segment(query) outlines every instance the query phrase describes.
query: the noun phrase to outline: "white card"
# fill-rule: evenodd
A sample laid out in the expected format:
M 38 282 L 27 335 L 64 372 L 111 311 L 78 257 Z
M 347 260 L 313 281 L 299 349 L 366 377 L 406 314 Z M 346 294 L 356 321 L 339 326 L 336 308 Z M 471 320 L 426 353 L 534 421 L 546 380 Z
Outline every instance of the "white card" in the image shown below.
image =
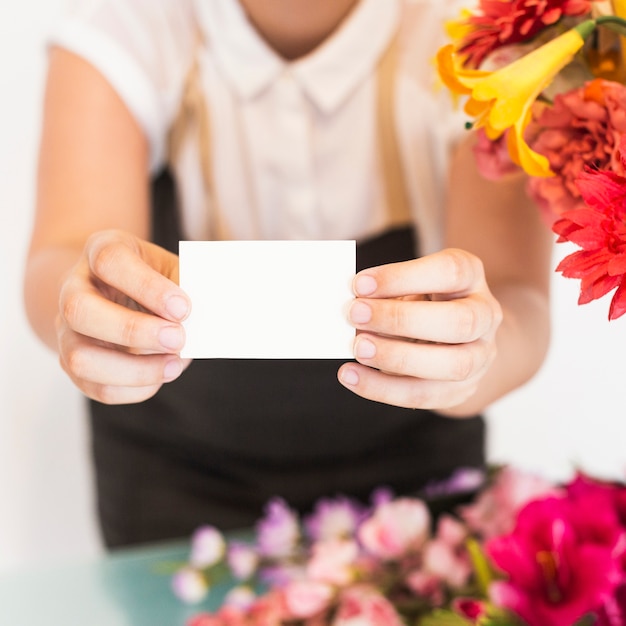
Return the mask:
M 187 358 L 339 359 L 352 359 L 355 330 L 347 321 L 347 308 L 354 297 L 351 287 L 356 265 L 356 245 L 354 241 L 180 241 L 179 246 L 179 278 L 181 287 L 192 300 L 191 314 L 185 322 L 186 340 L 181 356 Z

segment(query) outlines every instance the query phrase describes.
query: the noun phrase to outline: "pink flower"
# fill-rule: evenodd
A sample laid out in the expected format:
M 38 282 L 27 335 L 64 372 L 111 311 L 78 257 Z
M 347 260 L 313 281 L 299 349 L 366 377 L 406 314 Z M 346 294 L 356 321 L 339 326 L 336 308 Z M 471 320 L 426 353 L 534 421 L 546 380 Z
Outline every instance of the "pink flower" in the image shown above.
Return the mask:
M 312 514 L 305 519 L 305 525 L 308 534 L 314 541 L 335 538 L 353 536 L 359 523 L 364 519 L 366 513 L 365 508 L 347 497 L 339 497 L 335 499 L 323 499 L 318 501 Z
M 383 559 L 398 559 L 409 552 L 421 548 L 429 534 L 430 514 L 426 506 L 421 500 L 406 498 L 399 498 L 376 508 L 372 516 L 362 523 L 358 532 L 358 538 L 366 549 L 372 554 Z
M 507 175 L 520 171 L 520 168 L 511 160 L 507 146 L 507 141 L 508 131 L 495 140 L 489 139 L 485 133 L 482 127 L 476 133 L 477 138 L 473 150 L 478 170 L 482 176 L 488 180 L 498 180 Z
M 310 580 L 291 581 L 282 589 L 282 593 L 285 607 L 290 617 L 299 619 L 308 618 L 320 613 L 328 607 L 334 593 L 333 588 L 329 585 L 318 581 Z
M 341 595 L 337 612 L 331 626 L 405 626 L 403 621 L 400 617 L 392 604 L 375 588 L 367 585 L 356 585 L 346 589 Z
M 497 567 L 508 575 L 508 580 L 495 582 L 490 587 L 490 595 L 493 602 L 516 613 L 530 626 L 570 626 L 588 612 L 598 610 L 613 593 L 621 578 L 619 565 L 612 554 L 624 535 L 615 517 L 604 511 L 598 511 L 582 502 L 577 503 L 565 498 L 550 497 L 529 503 L 519 514 L 515 528 L 511 534 L 489 540 L 484 548 Z
M 197 604 L 206 597 L 209 589 L 207 581 L 201 572 L 194 568 L 186 566 L 178 570 L 172 579 L 172 588 L 176 596 L 184 602 L 190 604 Z
M 458 589 L 467 583 L 472 571 L 470 560 L 464 548 L 464 542 L 466 535 L 464 527 L 449 516 L 444 515 L 439 519 L 437 537 L 427 542 L 423 550 L 423 569 L 453 589 Z
M 187 622 L 187 626 L 224 626 L 223 623 L 218 616 L 211 614 L 205 613 L 201 613 L 194 616 Z
M 224 599 L 224 604 L 238 609 L 243 611 L 249 608 L 255 601 L 257 597 L 252 587 L 240 585 L 229 590 Z
M 311 579 L 340 586 L 345 585 L 352 581 L 355 575 L 354 566 L 359 553 L 358 545 L 355 541 L 346 539 L 333 539 L 317 542 L 312 547 L 312 554 L 306 568 L 307 576 Z
M 193 533 L 191 540 L 191 552 L 189 561 L 192 566 L 201 569 L 207 568 L 215 564 L 223 558 L 226 545 L 223 535 L 216 527 L 206 525 L 199 528 Z
M 265 515 L 257 524 L 257 545 L 259 554 L 264 557 L 280 559 L 291 555 L 294 551 L 300 537 L 300 532 L 297 515 L 287 505 L 281 498 L 274 498 L 267 505 Z
M 587 166 L 600 170 L 608 170 L 621 175 L 626 173 L 624 166 L 620 159 L 618 150 L 621 137 L 626 131 L 626 87 L 615 82 L 599 79 L 595 79 L 578 88 L 556 96 L 553 106 L 535 107 L 535 120 L 528 126 L 528 143 L 534 150 L 547 157 L 555 177 L 543 178 L 531 178 L 528 183 L 529 194 L 541 208 L 547 221 L 551 223 L 566 211 L 586 206 L 576 180 Z
M 406 576 L 405 582 L 409 590 L 410 590 L 419 597 L 427 601 L 433 606 L 439 606 L 443 605 L 445 596 L 444 591 L 444 586 L 441 579 L 437 576 L 423 569 L 415 569 Z
M 218 621 L 215 625 L 224 626 L 247 626 L 246 612 L 232 605 L 226 605 L 221 607 L 215 616 Z
M 272 591 L 259 598 L 249 609 L 247 613 L 247 621 L 244 623 L 250 626 L 283 626 L 283 620 L 285 617 L 285 611 L 283 595 L 278 591 Z
M 481 534 L 484 538 L 488 538 L 510 532 L 513 528 L 516 516 L 521 508 L 533 499 L 560 492 L 552 484 L 538 476 L 509 467 L 506 467 L 499 471 L 492 486 L 484 490 L 472 504 L 460 508 L 460 514 L 472 530 Z
M 233 576 L 239 580 L 246 580 L 252 577 L 258 567 L 259 561 L 259 556 L 254 547 L 242 542 L 233 541 L 229 545 L 227 551 L 227 561 L 230 569 Z

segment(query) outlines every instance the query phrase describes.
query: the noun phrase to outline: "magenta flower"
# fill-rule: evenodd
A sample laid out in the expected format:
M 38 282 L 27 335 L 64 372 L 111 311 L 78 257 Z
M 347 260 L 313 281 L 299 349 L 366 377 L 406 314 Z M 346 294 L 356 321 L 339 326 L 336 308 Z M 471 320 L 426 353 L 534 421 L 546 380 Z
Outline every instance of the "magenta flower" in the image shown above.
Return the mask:
M 292 555 L 300 538 L 300 531 L 297 514 L 280 498 L 273 498 L 268 504 L 265 511 L 265 515 L 256 525 L 257 537 L 257 548 L 260 555 L 264 557 L 279 559 Z
M 455 612 L 469 620 L 474 624 L 478 624 L 480 619 L 486 617 L 487 611 L 486 602 L 469 598 L 458 597 L 452 601 L 451 606 Z
M 618 484 L 605 481 L 597 480 L 579 471 L 572 481 L 566 486 L 568 497 L 574 501 L 582 501 L 590 505 L 593 499 L 598 502 L 597 506 L 599 510 L 606 510 L 607 508 L 613 511 L 622 527 L 626 529 L 626 487 L 622 484 Z
M 626 583 L 622 583 L 615 591 L 612 597 L 608 598 L 602 607 L 598 612 L 594 626 L 626 626 Z
M 613 594 L 622 576 L 618 562 L 613 558 L 614 552 L 624 536 L 615 516 L 593 509 L 593 503 L 573 502 L 565 498 L 549 497 L 543 500 L 533 501 L 520 511 L 514 530 L 511 534 L 490 539 L 485 546 L 486 552 L 497 566 L 508 575 L 508 579 L 492 583 L 490 587 L 490 597 L 495 604 L 508 609 L 520 616 L 530 626 L 570 626 L 590 611 L 598 610 Z

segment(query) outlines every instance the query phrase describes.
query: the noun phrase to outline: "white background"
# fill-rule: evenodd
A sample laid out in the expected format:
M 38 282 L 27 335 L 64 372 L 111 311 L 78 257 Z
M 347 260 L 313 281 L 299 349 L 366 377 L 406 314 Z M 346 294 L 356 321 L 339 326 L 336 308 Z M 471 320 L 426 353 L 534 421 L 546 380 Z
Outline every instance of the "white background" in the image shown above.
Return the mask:
M 90 558 L 101 551 L 94 520 L 83 401 L 60 370 L 55 357 L 33 337 L 24 318 L 21 295 L 23 261 L 33 212 L 35 164 L 45 59 L 43 45 L 44 31 L 71 0 L 0 0 L 0 265 L 4 281 L 0 303 L 0 572 L 50 562 Z M 490 460 L 512 462 L 555 478 L 569 477 L 575 465 L 609 477 L 621 477 L 626 461 L 626 415 L 621 403 L 626 388 L 621 351 L 626 333 L 626 319 L 607 322 L 608 299 L 582 307 L 576 306 L 578 283 L 554 276 L 553 340 L 550 355 L 540 374 L 527 386 L 495 405 L 489 413 L 490 430 L 489 451 Z M 556 246 L 555 262 L 569 250 L 562 246 Z

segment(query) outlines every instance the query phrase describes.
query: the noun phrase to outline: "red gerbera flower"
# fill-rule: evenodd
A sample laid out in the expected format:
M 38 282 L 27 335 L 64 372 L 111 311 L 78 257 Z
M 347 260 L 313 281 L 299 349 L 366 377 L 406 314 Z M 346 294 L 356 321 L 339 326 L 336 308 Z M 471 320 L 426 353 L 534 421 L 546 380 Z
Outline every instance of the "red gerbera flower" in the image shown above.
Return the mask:
M 563 259 L 556 269 L 564 276 L 581 279 L 581 290 L 578 304 L 584 304 L 601 297 L 616 288 L 609 310 L 609 319 L 614 320 L 626 312 L 626 178 L 612 172 L 588 169 L 580 174 L 577 182 L 579 190 L 587 206 L 583 208 L 567 211 L 554 224 L 552 228 L 559 236 L 559 242 L 570 241 L 582 248 Z M 622 139 L 620 146 L 623 164 L 626 151 L 626 139 Z
M 593 0 L 480 0 L 478 12 L 463 22 L 469 29 L 459 45 L 459 51 L 466 56 L 465 66 L 477 68 L 487 55 L 502 46 L 530 40 L 543 29 L 554 24 L 566 16 L 581 16 L 590 12 Z

